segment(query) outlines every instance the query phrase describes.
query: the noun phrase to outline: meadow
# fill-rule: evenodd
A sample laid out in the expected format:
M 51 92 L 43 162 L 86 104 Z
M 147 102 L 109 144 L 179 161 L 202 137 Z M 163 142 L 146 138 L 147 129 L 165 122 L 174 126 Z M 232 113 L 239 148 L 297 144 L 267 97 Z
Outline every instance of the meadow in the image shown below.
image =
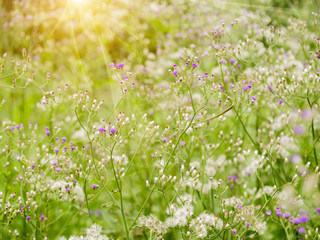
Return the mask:
M 320 184 L 319 180 L 320 140 L 320 2 L 315 0 L 104 0 L 0 0 L 0 239 L 116 240 L 207 239 L 239 240 L 250 239 L 320 239 Z

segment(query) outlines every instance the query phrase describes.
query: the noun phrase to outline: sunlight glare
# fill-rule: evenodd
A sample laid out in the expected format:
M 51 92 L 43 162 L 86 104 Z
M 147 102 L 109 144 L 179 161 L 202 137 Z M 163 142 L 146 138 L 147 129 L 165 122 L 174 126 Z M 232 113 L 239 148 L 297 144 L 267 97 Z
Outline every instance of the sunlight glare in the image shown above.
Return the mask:
M 83 5 L 89 1 L 87 0 L 71 0 L 71 2 L 75 5 L 79 5 L 77 6 Z

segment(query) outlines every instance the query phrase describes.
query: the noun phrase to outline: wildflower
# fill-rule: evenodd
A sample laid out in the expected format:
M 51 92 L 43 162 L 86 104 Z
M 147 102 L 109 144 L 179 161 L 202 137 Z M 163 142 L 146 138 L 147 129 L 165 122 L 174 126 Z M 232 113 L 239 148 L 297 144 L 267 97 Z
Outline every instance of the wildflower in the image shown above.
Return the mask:
M 46 219 L 45 218 L 43 213 L 41 213 L 40 219 L 42 220 Z
M 109 65 L 112 69 L 115 65 L 114 63 L 110 63 Z
M 294 132 L 298 135 L 300 135 L 304 134 L 305 130 L 304 126 L 300 125 L 298 125 L 294 128 Z
M 251 96 L 251 100 L 253 103 L 256 99 L 254 96 Z
M 237 233 L 237 230 L 236 229 L 232 229 L 232 233 L 235 234 Z
M 269 210 L 270 211 L 266 211 L 266 215 L 271 216 L 271 211 Z
M 168 142 L 168 138 L 167 137 L 163 137 L 162 140 L 164 142 Z
M 303 234 L 305 232 L 305 228 L 303 227 L 299 227 L 297 231 L 299 234 Z
M 176 70 L 172 72 L 173 77 L 174 76 L 177 76 L 178 75 L 178 71 Z
M 319 215 L 320 213 L 320 207 L 318 207 L 317 209 L 316 207 L 316 211 Z
M 279 104 L 282 105 L 284 101 L 281 99 L 279 99 Z
M 106 132 L 106 129 L 102 127 L 98 129 L 99 132 L 104 133 Z
M 185 146 L 185 142 L 183 141 L 181 141 L 180 144 L 180 146 Z
M 31 218 L 30 216 L 27 216 L 26 220 L 27 219 L 28 222 Z
M 119 69 L 120 69 L 124 67 L 124 63 L 120 63 L 115 66 Z
M 309 217 L 304 215 L 305 216 L 301 216 L 300 219 L 300 220 L 302 223 L 306 223 L 309 219 Z
M 115 134 L 117 131 L 118 130 L 114 127 L 113 126 L 110 130 L 110 134 Z
M 296 218 L 294 220 L 293 218 L 293 222 L 296 226 L 297 225 L 301 223 L 301 220 Z
M 94 183 L 91 187 L 94 189 L 97 189 L 99 186 L 95 184 Z
M 195 68 L 197 68 L 198 67 L 196 63 L 192 63 L 192 67 Z
M 283 214 L 283 217 L 288 218 L 292 215 L 291 214 L 290 212 L 287 212 Z
M 231 59 L 228 61 L 232 64 L 235 63 L 235 60 Z

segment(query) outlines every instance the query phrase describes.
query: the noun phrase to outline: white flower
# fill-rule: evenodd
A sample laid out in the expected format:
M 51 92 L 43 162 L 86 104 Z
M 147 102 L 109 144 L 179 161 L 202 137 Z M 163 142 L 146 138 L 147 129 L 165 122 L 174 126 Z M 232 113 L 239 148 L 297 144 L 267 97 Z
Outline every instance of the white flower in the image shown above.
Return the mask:
M 87 228 L 87 232 L 86 230 L 87 235 L 96 236 L 100 235 L 102 228 L 102 227 L 96 224 L 93 224 L 88 230 Z

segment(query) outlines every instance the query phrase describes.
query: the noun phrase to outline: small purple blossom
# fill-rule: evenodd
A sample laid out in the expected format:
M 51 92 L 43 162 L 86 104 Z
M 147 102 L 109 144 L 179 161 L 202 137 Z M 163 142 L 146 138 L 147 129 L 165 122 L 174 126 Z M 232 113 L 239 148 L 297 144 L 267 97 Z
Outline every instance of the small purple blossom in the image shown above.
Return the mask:
M 60 150 L 57 148 L 55 148 L 54 151 L 57 155 L 58 154 Z
M 185 146 L 185 142 L 183 141 L 181 141 L 180 144 L 180 146 Z
M 236 229 L 232 229 L 232 233 L 235 234 L 237 233 L 237 230 Z
M 110 134 L 115 134 L 117 131 L 117 129 L 113 127 L 110 129 Z
M 173 77 L 174 76 L 177 76 L 178 75 L 178 71 L 176 70 L 172 72 Z
M 298 233 L 301 234 L 305 233 L 305 228 L 303 227 L 299 227 L 297 230 Z
M 250 227 L 250 223 L 248 222 L 247 222 L 244 224 L 248 227 Z
M 309 217 L 305 215 L 300 217 L 300 221 L 303 223 L 306 223 L 309 219 Z
M 252 102 L 256 101 L 256 98 L 253 96 L 251 96 L 251 100 Z
M 294 220 L 293 218 L 293 222 L 296 226 L 297 225 L 301 223 L 301 220 L 297 218 L 295 218 Z
M 120 69 L 124 67 L 124 63 L 120 63 L 115 66 L 119 69 Z
M 106 129 L 102 127 L 97 130 L 102 133 L 106 133 Z
M 269 209 L 269 211 L 266 211 L 266 215 L 271 216 L 271 212 L 272 213 Z
M 94 189 L 97 189 L 99 186 L 95 184 L 94 183 L 91 187 Z
M 230 59 L 229 61 L 231 64 L 235 63 L 235 60 L 234 59 Z
M 317 209 L 316 207 L 316 211 L 319 215 L 320 213 L 320 207 L 318 207 Z
M 192 67 L 195 68 L 199 67 L 198 66 L 196 63 L 192 63 Z
M 112 69 L 115 65 L 114 63 L 110 63 L 109 65 Z
M 285 212 L 283 215 L 283 217 L 288 218 L 292 215 L 291 214 L 290 212 Z
M 27 221 L 28 221 L 32 218 L 29 216 L 26 217 Z
M 279 104 L 282 105 L 284 101 L 281 99 L 279 99 Z
M 245 91 L 249 90 L 249 87 L 248 86 L 244 86 L 243 89 Z
M 282 215 L 281 211 L 277 211 L 276 214 L 277 217 L 283 216 Z
M 43 213 L 41 213 L 40 219 L 43 220 L 45 219 L 45 217 Z
M 168 142 L 168 138 L 167 137 L 163 137 L 162 140 L 164 142 Z
M 294 127 L 294 131 L 297 135 L 301 135 L 304 134 L 305 130 L 305 127 L 301 125 L 298 125 Z

